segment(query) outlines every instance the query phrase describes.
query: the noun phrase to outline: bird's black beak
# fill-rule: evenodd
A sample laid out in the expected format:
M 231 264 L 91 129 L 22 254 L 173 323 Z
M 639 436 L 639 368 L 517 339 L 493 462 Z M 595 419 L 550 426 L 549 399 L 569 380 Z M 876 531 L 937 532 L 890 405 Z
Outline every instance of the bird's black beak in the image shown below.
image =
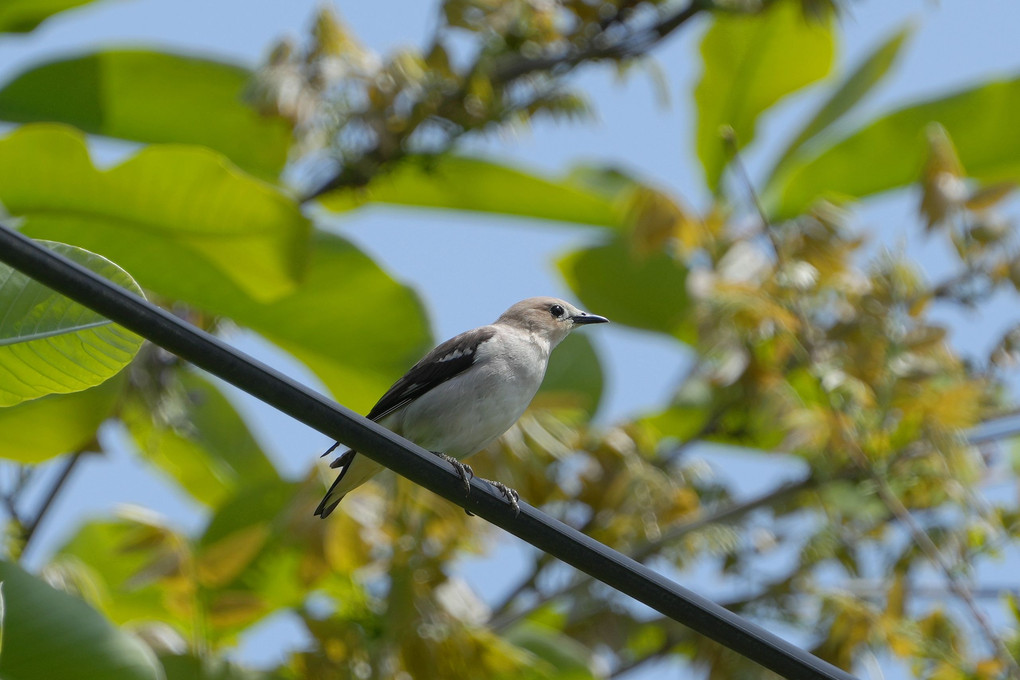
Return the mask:
M 577 325 L 589 324 L 606 323 L 610 322 L 607 318 L 597 315 L 596 315 L 583 312 L 579 314 L 571 317 L 572 322 Z

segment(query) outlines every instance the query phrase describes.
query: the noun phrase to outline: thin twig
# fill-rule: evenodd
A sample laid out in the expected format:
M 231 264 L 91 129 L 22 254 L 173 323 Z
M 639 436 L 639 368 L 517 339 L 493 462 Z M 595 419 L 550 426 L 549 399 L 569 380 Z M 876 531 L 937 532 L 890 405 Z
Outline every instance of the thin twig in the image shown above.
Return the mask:
M 568 51 L 556 56 L 532 58 L 514 56 L 492 66 L 487 74 L 494 87 L 508 87 L 536 73 L 546 72 L 553 77 L 565 75 L 583 63 L 607 59 L 619 59 L 636 56 L 656 45 L 689 20 L 712 5 L 709 0 L 693 0 L 683 9 L 646 27 L 637 27 L 623 36 L 605 45 L 599 44 L 599 40 L 608 34 L 603 30 L 588 39 L 586 47 Z M 386 165 L 405 158 L 409 152 L 402 140 L 408 139 L 419 125 L 414 124 L 402 133 L 402 139 L 388 140 L 385 146 L 380 142 L 360 154 L 358 163 L 349 163 L 313 189 L 302 196 L 299 202 L 306 204 L 331 191 L 346 186 L 363 186 Z M 445 108 L 458 104 L 465 93 L 463 88 L 446 96 L 444 101 L 435 106 L 435 111 L 441 116 Z M 482 54 L 467 72 L 485 75 L 488 67 L 486 55 Z M 450 139 L 446 147 L 451 147 L 454 141 Z M 468 133 L 467 128 L 456 135 Z
M 930 561 L 945 576 L 949 588 L 965 605 L 1002 662 L 1007 665 L 1011 677 L 1020 679 L 1020 667 L 1003 640 L 995 631 L 987 617 L 977 604 L 969 588 L 953 570 L 952 566 L 931 538 L 890 487 L 883 477 L 872 469 L 865 454 L 857 445 L 852 443 L 851 450 L 857 463 L 875 485 L 884 504 L 909 531 L 914 542 Z
M 968 587 L 953 570 L 952 566 L 929 535 L 921 526 L 888 484 L 883 476 L 875 471 L 865 453 L 852 438 L 848 438 L 849 449 L 856 465 L 875 484 L 880 498 L 891 513 L 908 529 L 913 541 L 926 557 L 944 576 L 950 589 L 964 604 L 1000 660 L 1008 669 L 1010 677 L 1020 678 L 1020 667 L 1005 643 L 992 627 L 987 617 L 977 605 Z M 773 247 L 780 264 L 783 256 L 755 188 L 741 160 L 735 138 L 731 132 L 723 137 L 733 153 L 733 165 L 743 180 L 763 223 L 763 229 Z M 793 310 L 806 330 L 807 326 L 799 308 L 793 304 Z
M 82 451 L 73 453 L 65 464 L 59 475 L 50 488 L 33 519 L 24 529 L 22 536 L 23 540 L 22 553 L 26 551 L 44 518 L 82 456 Z
M 630 555 L 633 559 L 640 561 L 646 559 L 664 547 L 688 534 L 715 523 L 733 523 L 755 510 L 771 505 L 808 489 L 819 483 L 818 479 L 812 476 L 788 482 L 746 501 L 703 516 L 673 527 L 656 540 L 646 542 L 637 547 Z M 540 606 L 544 606 L 551 600 L 576 594 L 593 580 L 585 575 L 578 575 L 571 583 L 555 592 L 543 595 L 539 604 L 508 615 L 505 610 L 512 601 L 508 598 L 497 612 L 500 616 L 494 616 L 490 624 L 496 630 L 503 630 L 529 615 Z M 537 573 L 528 577 L 520 585 L 518 595 L 537 577 Z
M 647 28 L 639 29 L 609 45 L 593 45 L 583 49 L 571 51 L 556 56 L 533 58 L 524 58 L 516 57 L 508 60 L 494 69 L 492 75 L 493 82 L 502 84 L 510 82 L 527 75 L 541 71 L 568 71 L 584 62 L 606 59 L 618 59 L 636 55 L 654 46 L 700 12 L 708 8 L 710 3 L 699 0 L 694 0 L 680 12 L 664 18 Z

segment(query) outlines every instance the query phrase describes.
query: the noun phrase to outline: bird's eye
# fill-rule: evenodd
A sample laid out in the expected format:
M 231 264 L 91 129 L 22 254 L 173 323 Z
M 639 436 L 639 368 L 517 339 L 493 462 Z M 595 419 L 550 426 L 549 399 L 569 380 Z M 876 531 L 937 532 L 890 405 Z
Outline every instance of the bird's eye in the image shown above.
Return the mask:
M 560 318 L 564 315 L 565 311 L 563 307 L 557 304 L 550 307 L 550 311 L 553 317 Z

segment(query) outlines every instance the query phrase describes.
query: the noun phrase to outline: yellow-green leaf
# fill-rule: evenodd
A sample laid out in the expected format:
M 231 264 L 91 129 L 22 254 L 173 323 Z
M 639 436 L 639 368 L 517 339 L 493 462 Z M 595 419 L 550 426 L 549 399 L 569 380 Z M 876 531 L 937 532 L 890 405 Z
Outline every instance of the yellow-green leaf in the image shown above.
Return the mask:
M 77 57 L 60 59 L 37 65 L 17 75 L 0 89 L 0 119 L 17 122 L 62 122 L 90 133 L 149 143 L 181 143 L 202 145 L 221 153 L 243 169 L 265 179 L 276 179 L 287 160 L 291 131 L 284 119 L 261 116 L 244 102 L 244 93 L 252 73 L 242 67 L 202 58 L 143 50 L 103 50 Z
M 125 373 L 123 372 L 113 378 L 86 390 L 64 394 L 52 394 L 0 409 L 0 458 L 35 464 L 66 453 L 78 451 L 95 439 L 97 429 L 112 413 L 125 385 Z
M 886 75 L 898 56 L 911 31 L 908 27 L 901 29 L 884 41 L 849 75 L 836 87 L 810 120 L 789 144 L 779 158 L 769 177 L 774 177 L 785 162 L 803 146 L 822 134 L 840 120 L 860 102 Z
M 208 269 L 220 270 L 255 300 L 272 300 L 293 290 L 306 260 L 309 226 L 295 202 L 270 185 L 244 174 L 219 154 L 199 146 L 149 146 L 121 164 L 103 172 L 92 165 L 82 133 L 60 125 L 38 124 L 22 126 L 0 142 L 0 203 L 13 215 L 22 216 L 24 233 L 85 246 L 112 259 L 136 274 L 139 281 L 147 289 L 153 279 L 180 279 L 180 285 L 202 287 L 206 282 L 189 278 Z
M 697 108 L 696 148 L 704 169 L 708 186 L 716 192 L 727 161 L 727 153 L 719 132 L 724 125 L 732 128 L 739 149 L 753 141 L 758 116 L 782 98 L 822 78 L 830 72 L 834 51 L 834 39 L 830 23 L 810 22 L 804 18 L 799 2 L 782 1 L 772 3 L 760 14 L 719 13 L 701 41 L 704 70 L 695 92 Z
M 622 222 L 619 206 L 609 197 L 570 179 L 558 181 L 543 178 L 488 161 L 456 156 L 444 156 L 438 158 L 413 160 L 403 164 L 391 173 L 375 178 L 367 188 L 338 190 L 323 195 L 320 202 L 332 211 L 343 211 L 374 203 L 494 213 L 598 226 L 618 227 Z
M 3 654 L 0 658 L 0 675 L 6 680 L 91 680 L 97 678 L 108 680 L 161 680 L 162 669 L 152 652 L 139 640 L 115 626 L 81 599 L 55 589 L 10 562 L 0 562 L 0 580 L 3 584 L 4 606 L 3 631 Z
M 844 200 L 864 197 L 908 185 L 920 179 L 928 151 L 926 132 L 932 122 L 941 124 L 955 145 L 959 160 L 968 176 L 986 181 L 1020 180 L 1020 128 L 1015 121 L 1020 105 L 1020 78 L 988 82 L 961 92 L 904 108 L 882 117 L 808 158 L 795 157 L 787 164 L 788 170 L 766 196 L 769 211 L 778 218 L 800 214 L 819 198 Z M 976 111 L 980 113 L 980 124 L 975 124 Z
M 30 32 L 49 17 L 58 13 L 89 4 L 94 0 L 4 0 L 0 5 L 0 32 L 21 33 Z
M 0 365 L 0 406 L 9 406 L 50 394 L 62 394 L 84 390 L 108 380 L 129 363 L 141 346 L 142 339 L 94 311 L 69 299 L 7 265 L 0 264 Z M 141 290 L 128 273 L 112 262 L 94 253 L 61 243 L 43 242 L 47 247 L 131 291 L 141 295 Z

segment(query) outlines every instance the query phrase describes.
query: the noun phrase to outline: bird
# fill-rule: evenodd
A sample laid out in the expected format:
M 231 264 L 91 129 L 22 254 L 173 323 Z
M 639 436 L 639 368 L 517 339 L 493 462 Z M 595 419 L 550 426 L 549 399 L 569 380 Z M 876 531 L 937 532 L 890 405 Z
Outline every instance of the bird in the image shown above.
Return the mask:
M 552 350 L 576 327 L 609 322 L 605 317 L 585 312 L 568 302 L 554 297 L 531 297 L 512 305 L 493 323 L 468 330 L 436 346 L 385 392 L 366 417 L 452 463 L 469 493 L 473 470 L 460 461 L 487 447 L 513 425 L 526 410 L 542 383 Z M 378 463 L 349 449 L 332 462 L 330 468 L 343 468 L 313 514 L 326 519 L 346 495 L 385 468 Z M 484 479 L 499 490 L 518 514 L 519 494 L 502 483 Z M 327 456 L 340 445 L 338 441 L 322 455 Z

